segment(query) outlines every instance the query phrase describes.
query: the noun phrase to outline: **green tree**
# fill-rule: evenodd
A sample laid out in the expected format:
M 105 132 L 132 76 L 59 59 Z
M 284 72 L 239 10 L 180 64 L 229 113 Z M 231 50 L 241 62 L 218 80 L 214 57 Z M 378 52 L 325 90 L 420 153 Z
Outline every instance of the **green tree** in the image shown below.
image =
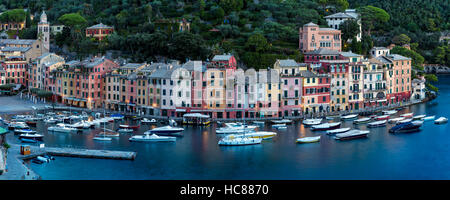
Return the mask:
M 169 43 L 169 57 L 185 62 L 187 58 L 192 60 L 197 59 L 204 60 L 209 54 L 209 50 L 205 47 L 205 41 L 199 35 L 188 32 L 178 32 L 174 33 Z
M 347 20 L 340 24 L 339 29 L 342 33 L 342 37 L 343 41 L 346 41 L 351 38 L 355 37 L 360 33 L 359 24 L 354 20 Z
M 401 34 L 399 35 L 398 35 L 392 38 L 392 43 L 397 44 L 395 45 L 400 45 L 409 44 L 411 40 L 412 39 L 405 34 Z
M 262 35 L 263 34 L 257 33 L 250 36 L 245 45 L 245 47 L 248 51 L 262 53 L 268 51 L 270 47 L 268 41 L 267 43 L 267 39 Z
M 87 20 L 78 13 L 68 13 L 70 14 L 65 14 L 58 18 L 58 21 L 65 25 L 66 26 L 73 27 L 79 25 L 77 26 L 82 26 L 86 24 L 87 22 Z
M 403 56 L 408 57 L 412 59 L 412 66 L 417 69 L 423 69 L 422 65 L 424 62 L 424 57 L 422 56 L 418 53 L 414 51 L 399 46 L 395 46 L 390 52 L 392 54 L 398 54 Z
M 26 19 L 26 12 L 22 9 L 12 9 L 14 10 L 10 10 L 3 12 L 0 16 L 0 21 L 3 22 L 12 22 L 16 23 L 25 21 Z
M 219 4 L 221 8 L 223 8 L 226 14 L 228 14 L 233 11 L 240 11 L 242 8 L 244 4 L 243 0 L 220 0 Z
M 358 9 L 361 15 L 362 25 L 363 28 L 367 33 L 369 35 L 371 34 L 371 30 L 375 27 L 375 23 L 382 23 L 386 22 L 390 19 L 390 15 L 384 10 L 383 9 L 372 6 L 368 6 L 362 7 Z

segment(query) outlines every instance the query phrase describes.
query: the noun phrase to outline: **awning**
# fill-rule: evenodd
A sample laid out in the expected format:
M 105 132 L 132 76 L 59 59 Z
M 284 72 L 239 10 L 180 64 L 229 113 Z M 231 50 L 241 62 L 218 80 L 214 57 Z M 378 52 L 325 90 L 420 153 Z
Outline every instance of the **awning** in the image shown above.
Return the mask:
M 391 97 L 391 99 L 395 99 L 395 97 Z
M 179 112 L 186 112 L 186 109 L 177 109 L 174 111 Z
M 377 100 L 377 102 L 386 102 L 388 100 L 384 99 L 382 100 Z

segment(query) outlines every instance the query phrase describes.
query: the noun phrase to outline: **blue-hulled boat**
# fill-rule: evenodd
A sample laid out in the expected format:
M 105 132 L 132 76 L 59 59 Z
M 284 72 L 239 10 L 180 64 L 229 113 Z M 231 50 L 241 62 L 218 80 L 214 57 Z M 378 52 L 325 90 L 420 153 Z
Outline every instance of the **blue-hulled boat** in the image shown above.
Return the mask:
M 412 121 L 410 122 L 402 123 L 395 126 L 390 129 L 389 128 L 389 132 L 394 133 L 411 132 L 414 132 L 419 131 L 421 126 L 422 126 L 423 122 L 424 121 Z
M 26 143 L 37 143 L 37 140 L 32 139 L 20 138 L 21 142 Z

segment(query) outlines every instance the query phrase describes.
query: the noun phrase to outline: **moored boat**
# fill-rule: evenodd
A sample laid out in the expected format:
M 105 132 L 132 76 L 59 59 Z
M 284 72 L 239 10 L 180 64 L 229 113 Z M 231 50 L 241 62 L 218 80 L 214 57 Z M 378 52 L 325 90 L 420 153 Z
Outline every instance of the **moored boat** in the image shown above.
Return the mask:
M 29 129 L 15 129 L 14 132 L 14 134 L 32 134 L 36 133 L 36 131 Z
M 266 139 L 270 139 L 277 135 L 277 133 L 276 132 L 260 131 L 256 131 L 258 132 L 253 132 L 241 134 L 233 134 L 225 136 L 224 138 L 230 139 L 239 138 L 255 138 Z
M 413 113 L 407 113 L 400 115 L 400 117 L 409 118 L 413 117 Z
M 369 123 L 368 123 L 367 127 L 377 127 L 386 126 L 386 124 L 387 120 L 379 120 L 381 121 L 377 121 Z
M 303 122 L 302 123 L 306 126 L 318 125 L 322 122 L 322 118 L 318 118 L 316 119 L 307 119 L 303 120 Z
M 27 121 L 25 122 L 28 126 L 35 127 L 36 127 L 37 123 L 36 121 Z
M 266 124 L 265 123 L 264 121 L 253 121 L 253 124 L 262 125 Z
M 333 123 L 326 123 L 318 125 L 315 125 L 311 127 L 311 130 L 316 131 L 328 130 L 335 129 L 339 128 L 341 124 L 341 122 L 337 122 Z
M 435 119 L 435 118 L 434 114 L 433 116 L 427 116 L 422 119 L 425 121 L 430 121 Z
M 248 138 L 244 137 L 246 138 L 238 138 L 230 139 L 222 138 L 218 143 L 219 145 L 224 146 L 236 146 L 251 145 L 260 144 L 262 140 L 263 139 L 257 138 Z
M 389 123 L 396 123 L 400 121 L 405 120 L 405 117 L 396 117 L 398 118 L 393 118 L 388 120 Z
M 38 141 L 34 139 L 20 138 L 21 142 L 26 143 L 37 143 Z
M 348 114 L 350 115 L 345 115 L 340 117 L 342 121 L 343 120 L 352 120 L 357 119 L 358 115 L 359 114 Z
M 279 124 L 288 124 L 292 123 L 292 120 L 287 119 L 284 119 L 280 120 L 272 120 L 272 123 Z
M 154 133 L 160 135 L 180 136 L 182 136 L 182 131 L 184 131 L 184 128 L 178 127 L 166 126 L 162 126 L 164 127 L 158 127 L 148 131 L 151 133 Z
M 395 110 L 388 110 L 386 111 L 382 111 L 383 115 L 392 115 L 397 113 L 399 111 Z
M 31 139 L 36 140 L 42 141 L 42 140 L 44 136 L 40 134 L 30 134 L 26 133 L 28 134 L 23 134 L 19 135 L 19 138 Z
M 176 141 L 176 137 L 166 136 L 161 136 L 154 134 L 150 134 L 149 132 L 145 132 L 144 135 L 135 135 L 129 138 L 129 141 L 147 142 L 174 142 Z
M 299 138 L 295 141 L 298 143 L 310 143 L 319 142 L 321 137 L 322 136 L 316 136 L 314 137 L 307 137 Z
M 409 123 L 410 122 L 414 120 L 412 118 L 408 118 L 408 119 L 401 120 L 396 123 L 397 124 Z
M 415 120 L 421 120 L 425 117 L 427 116 L 425 115 L 419 115 L 412 117 L 414 121 Z
M 122 133 L 130 133 L 134 131 L 133 129 L 118 129 L 117 132 Z
M 436 124 L 443 124 L 448 122 L 448 119 L 445 117 L 441 117 L 437 119 L 433 122 Z
M 60 124 L 56 124 L 56 126 L 54 126 L 48 127 L 48 131 L 59 132 L 63 132 L 67 133 L 74 132 L 78 132 L 79 130 L 79 129 L 68 126 L 66 124 L 58 123 Z
M 119 128 L 128 129 L 138 130 L 140 126 L 141 125 L 119 125 Z
M 158 120 L 154 119 L 143 118 L 141 121 L 141 123 L 146 124 L 155 124 L 158 122 L 156 121 Z
M 381 115 L 383 116 L 379 116 L 374 119 L 378 121 L 383 120 L 387 120 L 391 117 L 388 115 Z
M 327 134 L 330 135 L 334 134 L 343 133 L 351 130 L 352 129 L 348 127 L 346 128 L 342 128 L 331 130 L 326 131 Z
M 361 118 L 353 121 L 354 124 L 362 124 L 367 123 L 371 121 L 371 118 L 367 117 L 363 118 Z
M 286 124 L 273 124 L 272 127 L 275 128 L 282 127 L 286 127 Z
M 421 126 L 422 126 L 423 122 L 421 121 L 410 121 L 412 122 L 401 123 L 389 129 L 389 132 L 393 133 L 408 132 L 412 132 L 419 131 Z
M 367 137 L 367 134 L 371 131 L 367 131 L 359 130 L 355 129 L 344 133 L 336 134 L 335 137 L 336 140 L 348 140 L 352 139 L 361 138 Z

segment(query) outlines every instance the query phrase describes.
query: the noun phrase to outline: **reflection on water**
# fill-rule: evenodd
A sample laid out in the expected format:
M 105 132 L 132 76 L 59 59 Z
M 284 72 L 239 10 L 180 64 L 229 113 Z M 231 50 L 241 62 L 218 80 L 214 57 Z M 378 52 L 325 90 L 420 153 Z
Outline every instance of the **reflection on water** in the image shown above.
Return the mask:
M 95 141 L 91 139 L 102 129 L 86 130 L 79 134 L 57 133 L 46 132 L 47 125 L 39 123 L 36 129 L 45 136 L 44 140 L 47 146 L 72 146 L 93 149 L 104 149 L 137 151 L 136 161 L 127 161 L 57 157 L 55 161 L 41 165 L 30 163 L 31 167 L 45 179 L 235 179 L 450 179 L 450 134 L 448 134 L 448 124 L 436 125 L 431 121 L 425 122 L 420 133 L 390 134 L 387 130 L 394 125 L 388 123 L 386 127 L 367 128 L 366 124 L 355 125 L 350 121 L 344 121 L 341 127 L 350 127 L 371 131 L 367 138 L 347 141 L 338 141 L 323 132 L 313 132 L 299 123 L 292 124 L 285 130 L 273 129 L 269 123 L 258 129 L 277 132 L 277 136 L 270 140 L 264 140 L 260 145 L 228 147 L 216 145 L 221 136 L 215 134 L 216 124 L 206 127 L 185 127 L 184 137 L 177 138 L 175 143 L 162 142 L 156 143 L 129 142 L 128 138 L 135 134 L 140 134 L 156 126 L 142 125 L 138 131 L 122 134 L 111 141 Z M 399 114 L 412 112 L 416 115 L 423 114 L 450 117 L 450 108 L 446 105 L 450 103 L 450 87 L 442 84 L 450 83 L 450 77 L 439 77 L 440 96 L 434 102 L 412 106 L 399 112 Z M 300 137 L 318 136 L 322 135 L 320 143 L 298 144 L 294 141 Z M 108 126 L 115 131 L 118 127 L 119 123 Z M 135 122 L 125 121 L 122 124 Z

